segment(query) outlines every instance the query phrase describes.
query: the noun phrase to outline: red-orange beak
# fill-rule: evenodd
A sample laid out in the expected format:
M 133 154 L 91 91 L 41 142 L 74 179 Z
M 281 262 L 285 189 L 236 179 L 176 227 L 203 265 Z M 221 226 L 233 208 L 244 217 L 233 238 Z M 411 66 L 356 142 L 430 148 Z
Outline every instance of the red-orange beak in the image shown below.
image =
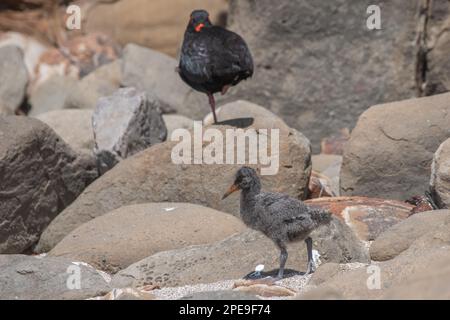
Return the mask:
M 230 186 L 230 187 L 224 195 L 223 194 L 222 200 L 224 199 L 234 192 L 239 190 L 239 187 L 236 185 L 234 184 Z
M 195 25 L 195 30 L 196 32 L 200 32 L 201 30 L 205 25 L 202 23 L 198 24 L 196 27 Z

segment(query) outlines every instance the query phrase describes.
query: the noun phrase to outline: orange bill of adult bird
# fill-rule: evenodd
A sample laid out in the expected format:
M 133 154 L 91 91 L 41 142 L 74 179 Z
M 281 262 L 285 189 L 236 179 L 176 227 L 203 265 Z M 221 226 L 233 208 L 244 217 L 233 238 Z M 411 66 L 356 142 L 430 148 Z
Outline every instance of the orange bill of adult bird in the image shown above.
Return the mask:
M 196 10 L 191 13 L 189 22 L 184 35 L 184 39 L 181 50 L 179 66 L 177 67 L 177 71 L 184 82 L 197 91 L 202 92 L 208 95 L 209 101 L 214 119 L 214 123 L 217 123 L 214 94 L 220 92 L 224 95 L 229 88 L 250 77 L 253 75 L 253 59 L 246 43 L 241 36 L 231 31 L 225 29 L 219 26 L 214 26 L 210 21 L 208 12 L 204 10 Z

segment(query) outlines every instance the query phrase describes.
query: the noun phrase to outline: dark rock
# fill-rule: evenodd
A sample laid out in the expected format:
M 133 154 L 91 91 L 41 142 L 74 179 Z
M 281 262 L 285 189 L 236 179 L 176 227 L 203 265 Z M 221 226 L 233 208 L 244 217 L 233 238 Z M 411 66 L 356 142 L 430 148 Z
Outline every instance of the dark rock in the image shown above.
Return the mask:
M 20 253 L 28 249 L 38 240 L 41 233 L 54 217 L 73 201 L 98 175 L 95 164 L 85 157 L 74 152 L 47 126 L 39 120 L 23 117 L 9 116 L 0 118 L 0 221 L 2 221 L 2 231 L 0 235 L 0 253 Z

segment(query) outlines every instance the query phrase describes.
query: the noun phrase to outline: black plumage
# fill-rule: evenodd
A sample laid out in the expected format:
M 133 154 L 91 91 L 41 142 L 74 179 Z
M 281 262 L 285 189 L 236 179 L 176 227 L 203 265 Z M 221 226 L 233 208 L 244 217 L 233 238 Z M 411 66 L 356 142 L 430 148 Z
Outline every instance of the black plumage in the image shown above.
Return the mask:
M 280 268 L 276 279 L 280 279 L 283 277 L 285 264 L 288 256 L 286 244 L 295 241 L 305 241 L 307 248 L 308 262 L 306 274 L 312 272 L 314 267 L 312 256 L 312 240 L 309 236 L 311 232 L 320 226 L 329 223 L 331 219 L 331 215 L 329 212 L 314 208 L 308 206 L 299 200 L 290 197 L 284 194 L 276 193 L 262 192 L 260 180 L 255 170 L 248 167 L 242 167 L 237 173 L 233 184 L 225 194 L 224 198 L 233 192 L 241 189 L 240 204 L 240 211 L 241 217 L 244 223 L 251 228 L 260 231 L 268 237 L 277 245 L 280 250 Z
M 191 15 L 189 23 L 186 30 L 180 56 L 180 62 L 177 69 L 182 79 L 195 90 L 202 92 L 208 95 L 214 118 L 214 122 L 217 123 L 217 119 L 215 111 L 215 105 L 214 94 L 218 92 L 225 94 L 229 87 L 236 85 L 241 81 L 253 76 L 253 60 L 247 45 L 240 35 L 218 26 L 211 25 L 208 12 L 201 10 L 194 10 Z

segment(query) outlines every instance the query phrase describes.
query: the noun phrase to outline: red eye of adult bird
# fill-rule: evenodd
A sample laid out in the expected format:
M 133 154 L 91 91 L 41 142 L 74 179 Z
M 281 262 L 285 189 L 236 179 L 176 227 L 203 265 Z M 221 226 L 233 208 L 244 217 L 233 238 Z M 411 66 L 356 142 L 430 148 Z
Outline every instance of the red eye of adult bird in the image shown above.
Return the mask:
M 202 31 L 200 30 L 206 25 L 202 23 L 198 24 L 195 28 L 195 31 L 198 32 Z
M 202 92 L 208 95 L 209 101 L 214 119 L 214 123 L 217 123 L 217 118 L 215 110 L 215 104 L 214 93 L 220 92 L 224 95 L 229 87 L 237 85 L 241 81 L 253 76 L 253 59 L 246 43 L 238 34 L 227 30 L 221 27 L 212 25 L 210 21 L 208 12 L 204 10 L 196 10 L 192 12 L 185 34 L 180 56 L 180 62 L 177 69 L 183 81 L 195 90 Z

